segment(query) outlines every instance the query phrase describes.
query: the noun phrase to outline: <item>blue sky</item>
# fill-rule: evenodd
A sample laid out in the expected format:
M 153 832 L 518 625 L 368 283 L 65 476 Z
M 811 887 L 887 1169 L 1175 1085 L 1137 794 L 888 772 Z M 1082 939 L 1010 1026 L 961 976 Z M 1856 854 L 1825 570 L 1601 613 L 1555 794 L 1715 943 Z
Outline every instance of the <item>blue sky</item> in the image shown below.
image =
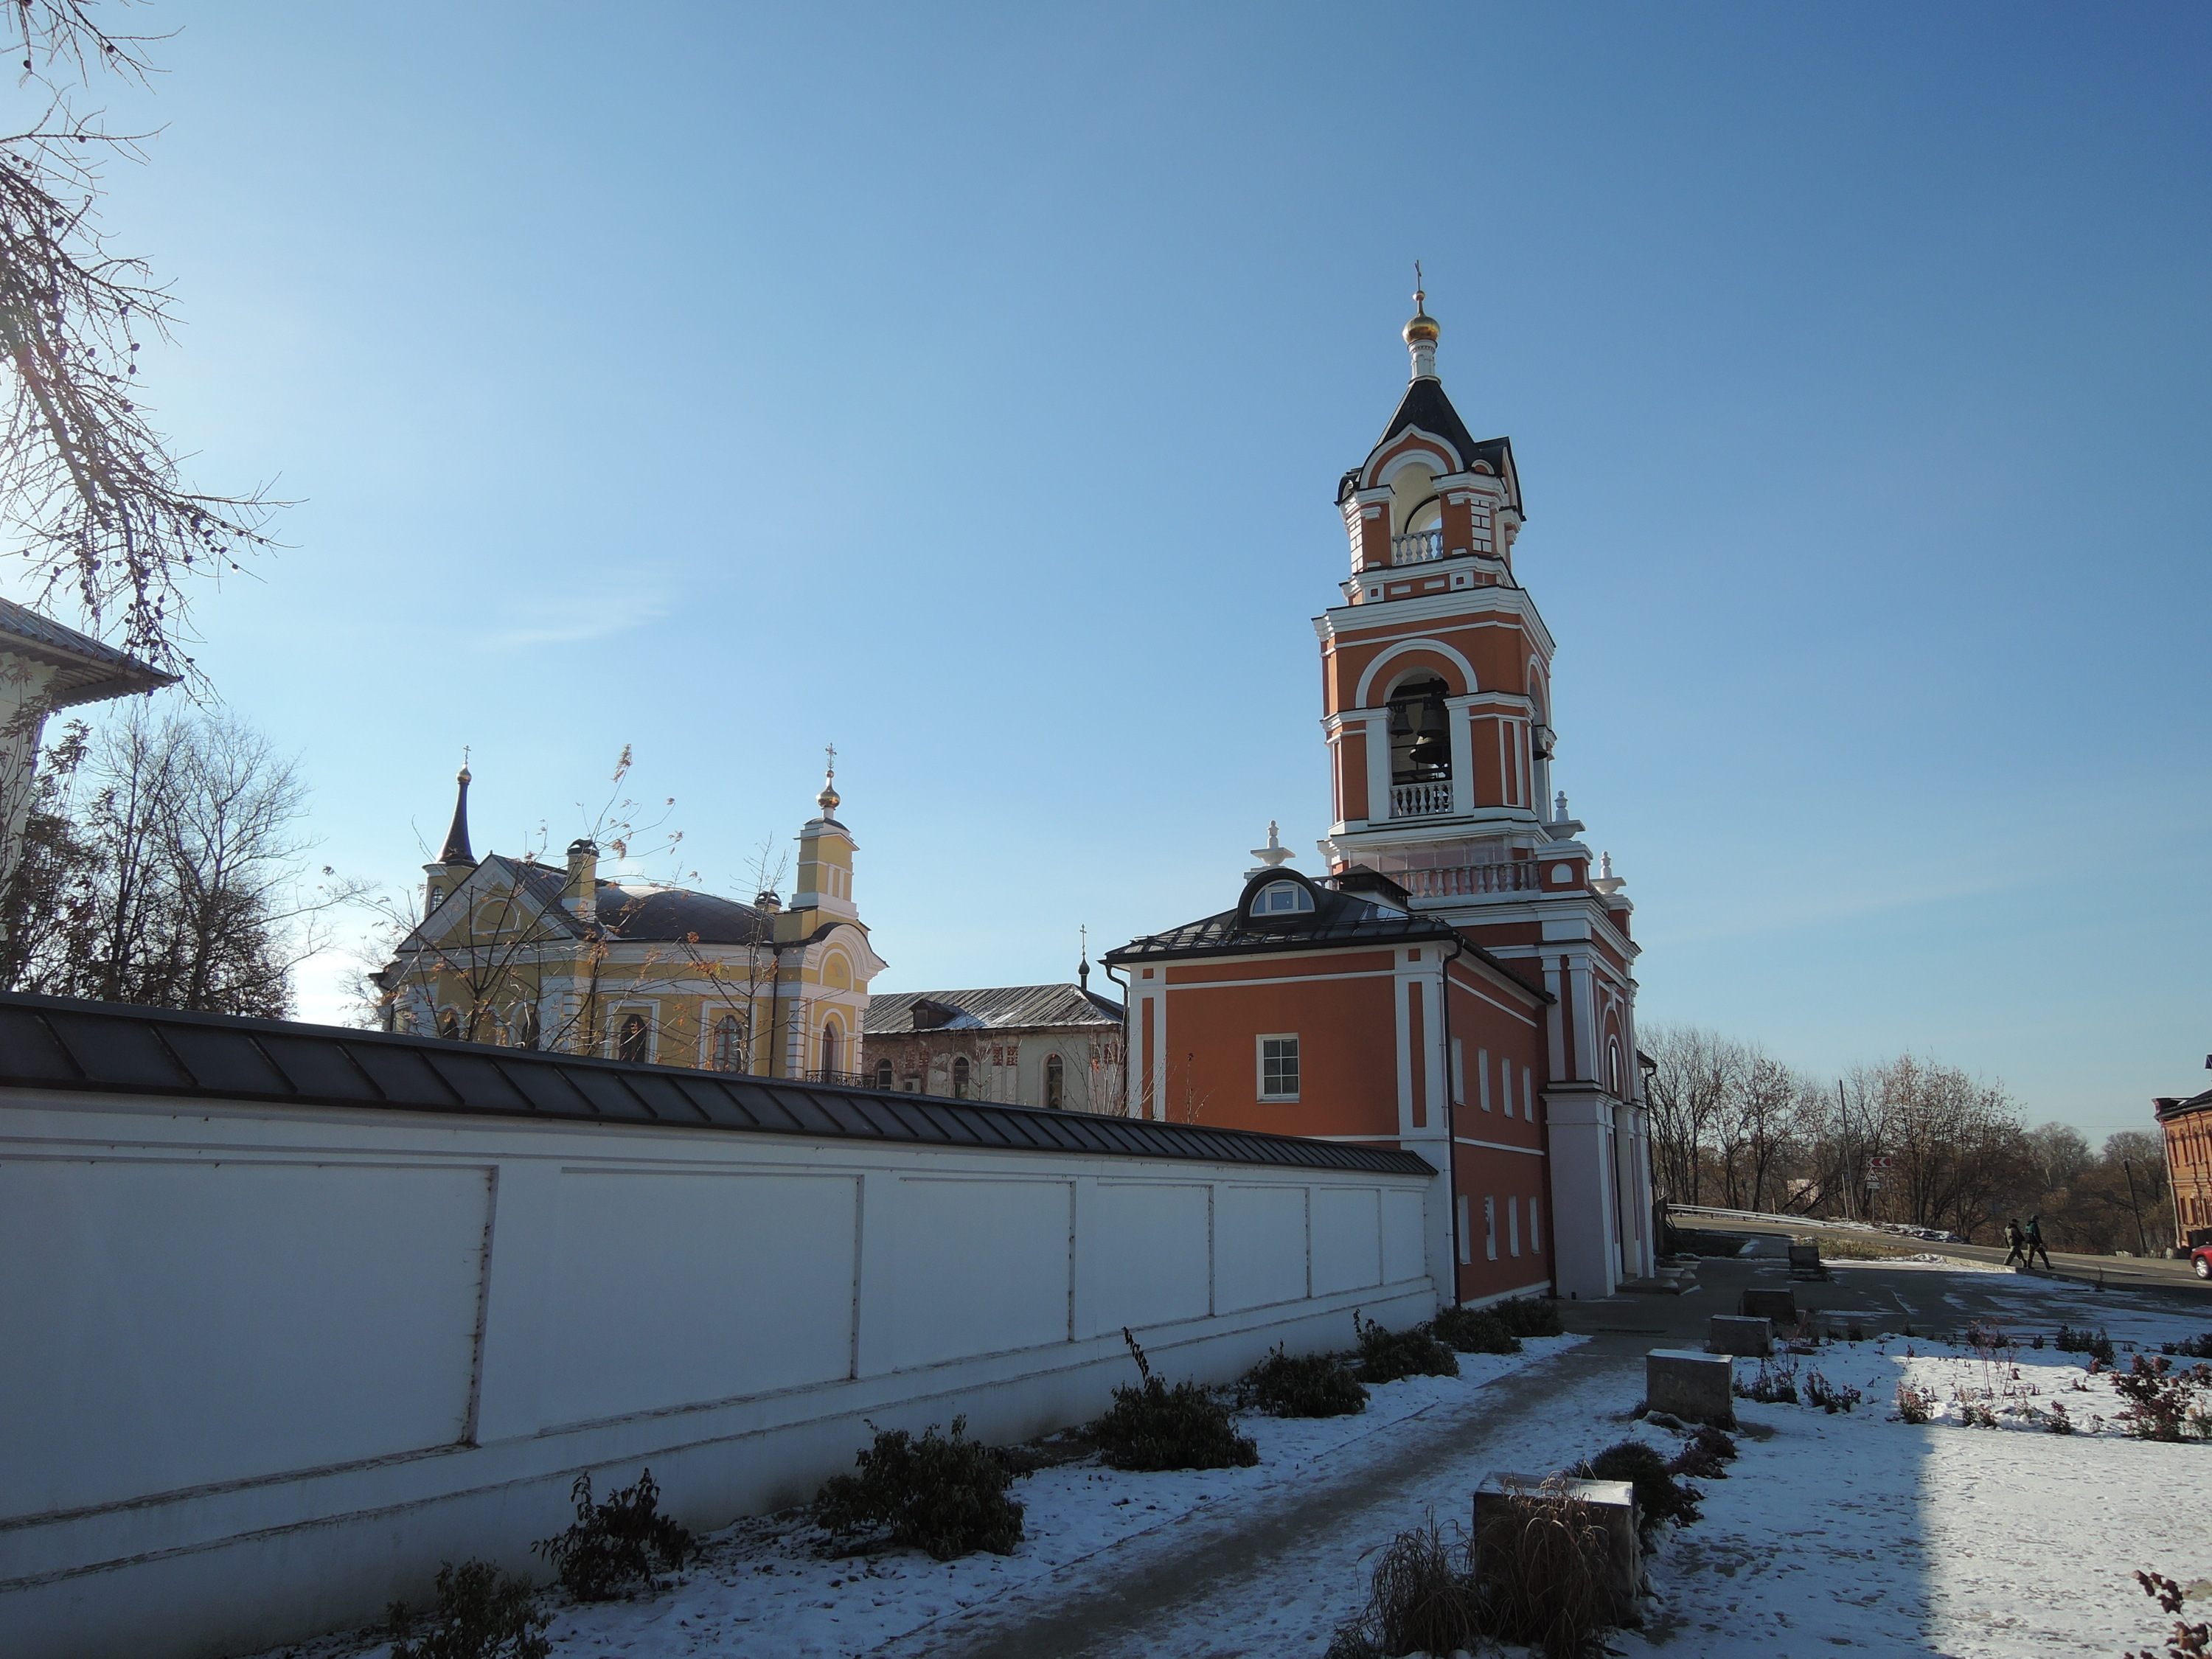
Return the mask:
M 2102 1132 L 2143 1124 L 2149 1095 L 2193 1091 L 2212 1039 L 2204 921 L 2208 14 L 2196 6 L 830 8 L 163 4 L 156 88 L 107 98 L 119 120 L 162 127 L 147 166 L 114 168 L 108 228 L 170 278 L 188 326 L 147 368 L 161 419 L 211 487 L 275 480 L 291 549 L 203 599 L 203 661 L 229 702 L 304 760 L 325 859 L 402 890 L 441 831 L 459 752 L 473 746 L 477 850 L 577 834 L 624 744 L 707 887 L 747 890 L 753 848 L 808 817 L 827 740 L 861 851 L 858 896 L 896 990 L 1068 977 L 1081 924 L 1103 945 L 1222 908 L 1273 817 L 1310 867 L 1328 810 L 1311 629 L 1346 565 L 1334 481 L 1364 455 L 1401 391 L 1410 263 L 1425 261 L 1445 384 L 1472 428 L 1512 435 L 1531 514 L 1518 566 L 1557 638 L 1558 778 L 1638 901 L 1643 1020 L 1705 1023 L 1821 1073 L 1911 1048 L 2007 1081 L 2031 1114 Z M 329 974 L 312 969 L 302 1011 L 335 1014 Z

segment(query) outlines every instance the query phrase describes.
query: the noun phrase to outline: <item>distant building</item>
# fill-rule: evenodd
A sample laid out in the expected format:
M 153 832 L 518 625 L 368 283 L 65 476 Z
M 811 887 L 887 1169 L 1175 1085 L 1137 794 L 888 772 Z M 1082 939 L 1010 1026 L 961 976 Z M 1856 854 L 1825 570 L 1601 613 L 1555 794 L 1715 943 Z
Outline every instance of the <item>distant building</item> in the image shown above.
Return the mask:
M 2212 1090 L 2188 1097 L 2156 1097 L 2153 1105 L 2164 1137 L 2173 1205 L 2177 1245 L 2190 1246 L 2212 1241 Z
M 1087 963 L 1078 983 L 890 994 L 870 999 L 864 1028 L 865 1082 L 879 1088 L 1009 1104 L 1113 1114 L 1124 1111 L 1122 1006 L 1087 990 Z
M 0 885 L 4 884 L 15 867 L 47 716 L 62 709 L 157 690 L 175 684 L 178 678 L 14 602 L 0 599 Z
M 1132 1115 L 1384 1144 L 1419 1152 L 1449 1180 L 1461 1299 L 1476 1300 L 1537 1288 L 1596 1297 L 1655 1272 L 1650 1146 L 1636 1046 L 1632 905 L 1553 788 L 1553 637 L 1515 570 L 1515 543 L 1526 514 L 1510 440 L 1474 440 L 1437 376 L 1438 328 L 1417 293 L 1408 386 L 1376 443 L 1336 491 L 1352 564 L 1337 604 L 1316 618 L 1332 787 L 1324 878 L 1297 875 L 1273 830 L 1233 908 L 1129 943 L 1103 959 L 1128 971 Z
M 832 776 L 817 798 L 820 814 L 801 830 L 796 892 L 787 908 L 772 890 L 748 903 L 690 890 L 599 878 L 599 848 L 588 839 L 570 843 L 564 868 L 492 853 L 479 860 L 471 850 L 465 768 L 449 836 L 438 860 L 427 866 L 423 915 L 377 979 L 386 1003 L 386 1028 L 472 1041 L 685 1066 L 836 1082 L 856 1082 L 868 981 L 884 969 L 853 902 L 853 840 L 835 813 L 840 803 Z

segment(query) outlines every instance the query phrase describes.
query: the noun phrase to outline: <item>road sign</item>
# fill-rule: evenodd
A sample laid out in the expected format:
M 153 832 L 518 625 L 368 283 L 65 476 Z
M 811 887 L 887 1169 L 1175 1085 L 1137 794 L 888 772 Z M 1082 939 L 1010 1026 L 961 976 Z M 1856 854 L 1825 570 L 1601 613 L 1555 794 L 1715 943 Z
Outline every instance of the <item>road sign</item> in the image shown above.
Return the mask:
M 1888 1155 L 1869 1156 L 1866 1160 L 1867 1167 L 1870 1170 L 1886 1170 L 1893 1167 L 1893 1158 Z
M 1879 1175 L 1871 1175 L 1867 1177 L 1864 1184 L 1868 1191 L 1878 1191 L 1883 1188 L 1883 1178 Z

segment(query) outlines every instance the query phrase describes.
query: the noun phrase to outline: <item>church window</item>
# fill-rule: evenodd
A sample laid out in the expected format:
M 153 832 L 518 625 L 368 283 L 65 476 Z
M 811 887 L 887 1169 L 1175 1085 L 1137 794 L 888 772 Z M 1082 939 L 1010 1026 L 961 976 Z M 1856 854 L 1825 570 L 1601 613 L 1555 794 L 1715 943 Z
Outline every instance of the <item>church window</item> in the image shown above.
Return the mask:
M 1262 889 L 1255 896 L 1250 912 L 1255 915 L 1310 912 L 1315 908 L 1310 893 L 1299 883 L 1285 881 L 1273 884 Z
M 1044 1066 L 1044 1103 L 1048 1109 L 1062 1109 L 1064 1103 L 1064 1061 L 1059 1054 L 1047 1056 Z
M 1260 1094 L 1262 1099 L 1294 1101 L 1298 1098 L 1300 1085 L 1299 1037 L 1295 1035 L 1263 1036 L 1259 1039 Z
M 515 1022 L 518 1047 L 533 1050 L 538 1048 L 542 1042 L 542 1018 L 539 1007 L 534 1001 L 519 1007 Z
M 1486 1196 L 1484 1206 L 1486 1259 L 1492 1261 L 1498 1260 L 1496 1206 L 1494 1196 Z
M 875 1085 L 878 1090 L 890 1091 L 893 1086 L 895 1074 L 893 1062 L 888 1059 L 879 1062 L 875 1069 Z
M 955 1057 L 951 1063 L 951 1084 L 954 1097 L 961 1099 L 968 1099 L 971 1079 L 970 1062 L 964 1057 Z
M 1608 1085 L 1611 1091 L 1617 1097 L 1620 1097 L 1622 1085 L 1620 1046 L 1616 1041 L 1608 1043 Z
M 650 1029 L 648 1022 L 642 1014 L 633 1012 L 624 1016 L 619 1025 L 617 1046 L 617 1058 L 625 1061 L 642 1063 L 649 1059 Z
M 838 1071 L 841 1054 L 841 1032 L 836 1024 L 833 1022 L 824 1024 L 821 1036 L 821 1058 L 822 1068 L 825 1073 L 834 1073 Z
M 714 1066 L 718 1072 L 738 1073 L 744 1069 L 744 1054 L 740 1023 L 733 1014 L 725 1014 L 719 1018 L 714 1025 Z
M 1449 781 L 1452 773 L 1446 683 L 1432 675 L 1411 679 L 1391 692 L 1387 705 L 1393 784 Z
M 459 1040 L 460 1036 L 460 1026 L 457 1010 L 447 1008 L 440 1012 L 437 1021 L 437 1028 L 439 1036 L 448 1040 Z

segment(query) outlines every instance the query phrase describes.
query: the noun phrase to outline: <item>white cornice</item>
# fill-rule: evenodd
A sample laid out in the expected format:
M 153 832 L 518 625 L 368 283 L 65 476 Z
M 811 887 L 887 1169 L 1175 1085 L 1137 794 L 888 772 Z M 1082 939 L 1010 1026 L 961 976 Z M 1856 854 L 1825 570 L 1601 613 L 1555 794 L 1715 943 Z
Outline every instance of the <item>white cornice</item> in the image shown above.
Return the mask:
M 1442 621 L 1458 617 L 1465 626 L 1498 625 L 1485 619 L 1503 614 L 1516 617 L 1534 640 L 1547 665 L 1555 651 L 1555 643 L 1526 588 L 1496 585 L 1330 608 L 1313 621 L 1317 635 L 1327 647 L 1346 634 L 1400 628 L 1425 631 Z M 1432 566 L 1392 568 L 1429 572 Z M 1363 579 L 1374 580 L 1378 573 L 1367 572 Z

